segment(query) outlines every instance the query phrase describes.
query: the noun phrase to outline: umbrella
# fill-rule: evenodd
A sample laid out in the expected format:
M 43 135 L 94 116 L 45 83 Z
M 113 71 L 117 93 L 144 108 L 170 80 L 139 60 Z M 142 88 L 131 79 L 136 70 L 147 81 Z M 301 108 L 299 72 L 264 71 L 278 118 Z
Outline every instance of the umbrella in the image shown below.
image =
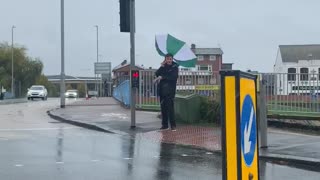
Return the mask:
M 164 34 L 166 35 L 156 35 L 155 42 L 156 40 L 156 48 L 158 52 L 161 56 L 164 56 L 169 53 L 173 55 L 173 59 L 181 66 L 188 67 L 195 67 L 197 59 L 196 55 L 194 54 L 188 45 L 184 42 L 174 37 L 169 34 Z

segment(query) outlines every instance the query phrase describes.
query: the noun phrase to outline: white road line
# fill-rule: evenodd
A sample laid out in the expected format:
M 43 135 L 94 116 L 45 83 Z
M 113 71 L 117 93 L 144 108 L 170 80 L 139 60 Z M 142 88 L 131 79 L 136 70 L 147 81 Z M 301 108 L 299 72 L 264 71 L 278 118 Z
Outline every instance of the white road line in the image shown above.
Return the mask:
M 6 129 L 0 129 L 0 131 L 43 131 L 52 130 L 56 130 L 65 129 L 63 130 L 70 129 L 81 129 L 78 127 L 65 127 L 63 128 L 32 128 L 16 129 L 12 128 Z
M 90 160 L 93 162 L 100 162 L 102 160 Z
M 56 164 L 64 164 L 64 162 L 56 162 Z
M 187 154 L 182 154 L 181 156 L 185 157 L 189 156 Z
M 124 158 L 122 159 L 129 160 L 134 159 L 132 158 Z
M 294 148 L 296 147 L 309 145 L 320 144 L 320 142 L 309 142 L 311 143 L 306 143 L 296 144 L 285 146 L 273 147 L 269 149 L 271 150 L 281 150 L 285 149 Z
M 25 165 L 19 164 L 14 165 L 17 167 L 23 167 Z
M 275 129 L 269 128 L 268 132 L 270 132 L 280 134 L 291 135 L 302 136 L 307 137 L 320 138 L 320 137 L 316 135 L 312 135 L 297 133 L 286 131 Z

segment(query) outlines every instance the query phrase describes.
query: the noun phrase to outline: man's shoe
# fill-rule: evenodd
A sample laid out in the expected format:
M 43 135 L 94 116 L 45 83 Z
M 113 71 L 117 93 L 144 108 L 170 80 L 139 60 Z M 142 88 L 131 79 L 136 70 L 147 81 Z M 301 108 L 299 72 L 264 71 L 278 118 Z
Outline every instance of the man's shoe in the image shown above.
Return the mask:
M 166 127 L 161 127 L 160 130 L 168 130 L 170 128 Z
M 170 129 L 173 131 L 177 131 L 175 127 L 174 127 Z

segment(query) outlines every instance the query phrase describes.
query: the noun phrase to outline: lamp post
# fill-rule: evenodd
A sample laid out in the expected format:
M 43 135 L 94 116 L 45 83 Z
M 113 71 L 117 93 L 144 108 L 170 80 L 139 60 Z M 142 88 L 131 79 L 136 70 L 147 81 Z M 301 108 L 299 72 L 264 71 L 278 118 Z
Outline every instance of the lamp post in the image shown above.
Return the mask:
M 93 26 L 96 27 L 96 52 L 97 50 L 96 55 L 97 56 L 96 59 L 98 64 L 99 60 L 99 26 L 97 25 Z M 98 74 L 95 74 L 96 80 L 96 88 L 95 88 L 99 95 L 98 80 Z
M 14 82 L 14 41 L 13 43 L 14 37 L 14 28 L 17 28 L 14 26 L 13 25 L 11 29 L 12 33 L 12 39 L 11 54 L 12 64 L 11 66 L 12 70 L 11 85 L 11 92 L 13 96 L 14 97 L 15 97 Z

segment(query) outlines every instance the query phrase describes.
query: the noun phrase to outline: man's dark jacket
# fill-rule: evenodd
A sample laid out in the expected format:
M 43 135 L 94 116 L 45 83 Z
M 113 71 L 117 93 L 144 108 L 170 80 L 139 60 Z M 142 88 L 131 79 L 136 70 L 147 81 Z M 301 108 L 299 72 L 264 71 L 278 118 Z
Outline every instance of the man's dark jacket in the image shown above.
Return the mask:
M 176 85 L 178 77 L 178 72 L 179 72 L 177 63 L 173 62 L 172 65 L 167 65 L 162 66 L 156 71 L 156 75 L 157 77 L 161 76 L 162 78 L 158 86 L 158 95 L 165 97 L 167 96 L 174 97 L 176 92 Z

